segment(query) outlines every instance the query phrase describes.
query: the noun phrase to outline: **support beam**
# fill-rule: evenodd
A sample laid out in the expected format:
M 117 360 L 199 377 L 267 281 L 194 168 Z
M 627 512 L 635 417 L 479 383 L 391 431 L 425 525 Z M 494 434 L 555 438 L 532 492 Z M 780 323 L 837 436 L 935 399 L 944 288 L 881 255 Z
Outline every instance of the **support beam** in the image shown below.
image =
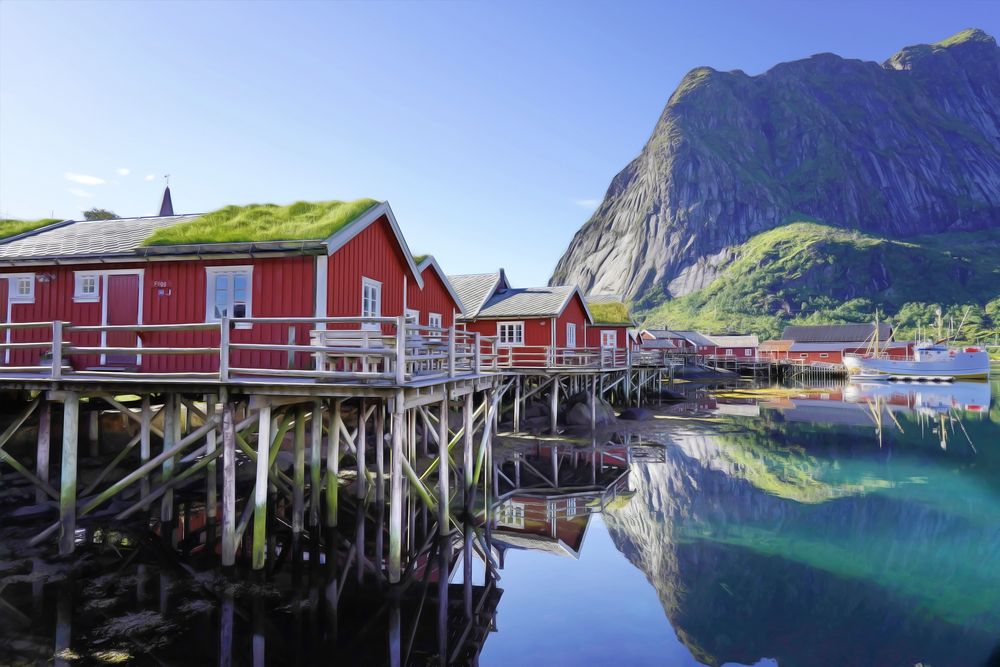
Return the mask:
M 559 388 L 560 385 L 557 377 L 553 379 L 550 395 L 550 432 L 554 434 L 558 432 L 558 410 Z
M 222 566 L 229 567 L 235 565 L 236 541 L 235 537 L 236 513 L 236 472 L 235 457 L 236 441 L 234 407 L 227 397 L 223 395 L 223 413 L 222 424 L 223 446 L 223 491 L 222 514 Z
M 151 452 L 151 429 L 152 413 L 149 394 L 145 394 L 141 400 L 140 425 L 140 457 L 141 461 L 140 465 L 145 465 L 150 460 Z M 145 498 L 149 493 L 150 487 L 149 478 L 145 476 L 140 480 L 140 497 Z
M 355 444 L 356 448 L 357 462 L 357 483 L 356 494 L 359 499 L 365 498 L 367 491 L 367 484 L 368 480 L 366 456 L 367 442 L 367 420 L 368 416 L 366 399 L 362 398 L 359 403 L 358 416 L 357 435 Z
M 38 421 L 36 460 L 36 475 L 40 481 L 47 483 L 49 479 L 50 451 L 51 441 L 51 403 L 42 397 L 38 410 Z M 48 500 L 48 495 L 43 489 L 36 489 L 36 503 L 41 503 Z
M 177 394 L 169 393 L 165 395 L 163 448 L 164 452 L 171 450 L 179 439 L 177 435 L 180 428 L 180 417 L 178 407 Z M 162 530 L 174 534 L 173 525 L 173 504 L 174 495 L 172 490 L 168 490 L 162 497 L 160 516 Z M 172 476 L 175 465 L 175 457 L 171 456 L 163 460 L 161 477 L 163 482 L 168 482 Z M 171 539 L 171 544 L 175 541 Z
M 60 555 L 73 554 L 75 543 L 78 439 L 80 397 L 77 392 L 70 392 L 66 394 L 64 406 L 63 441 L 61 466 L 60 521 L 59 550 Z
M 403 436 L 404 432 L 404 390 L 396 390 L 391 410 L 392 448 L 390 466 L 390 508 L 389 531 L 389 581 L 393 584 L 399 583 L 401 577 L 402 523 L 402 504 L 403 500 L 402 485 Z
M 323 404 L 322 400 L 315 400 L 312 406 L 310 440 L 310 512 L 309 525 L 314 528 L 320 526 L 320 500 L 322 472 L 321 468 Z
M 266 534 L 267 512 L 268 478 L 270 457 L 271 429 L 271 408 L 268 404 L 260 408 L 259 415 L 256 479 L 254 498 L 254 516 L 252 558 L 252 570 L 260 570 L 264 568 L 266 560 Z
M 440 413 L 438 425 L 439 490 L 438 505 L 439 515 L 438 519 L 439 525 L 439 534 L 443 536 L 450 534 L 450 514 L 449 463 L 450 459 L 448 447 L 449 403 L 446 391 L 440 405 Z
M 99 437 L 100 433 L 99 422 L 100 414 L 99 410 L 95 409 L 96 401 L 92 401 L 89 406 L 88 415 L 88 434 L 89 456 L 96 459 L 99 455 Z
M 218 516 L 217 462 L 213 458 L 206 468 L 206 512 L 208 525 L 214 537 L 217 524 Z M 217 432 L 214 428 L 206 434 L 206 456 L 212 458 L 217 449 Z M 215 421 L 216 415 L 216 396 L 209 393 L 206 397 L 206 415 L 209 420 Z M 191 414 L 189 410 L 189 422 Z
M 297 542 L 303 530 L 304 525 L 305 479 L 305 419 L 306 411 L 304 406 L 299 406 L 296 412 L 293 446 L 293 493 L 292 516 L 292 527 L 293 541 Z
M 336 527 L 338 521 L 340 445 L 340 438 L 342 427 L 342 411 L 343 399 L 335 399 L 330 412 L 330 424 L 328 436 L 326 505 L 327 512 L 326 519 L 326 527 Z
M 463 450 L 463 469 L 462 473 L 464 481 L 464 506 L 467 513 L 471 511 L 472 502 L 473 472 L 474 405 L 474 391 L 465 396 L 463 408 L 464 425 Z

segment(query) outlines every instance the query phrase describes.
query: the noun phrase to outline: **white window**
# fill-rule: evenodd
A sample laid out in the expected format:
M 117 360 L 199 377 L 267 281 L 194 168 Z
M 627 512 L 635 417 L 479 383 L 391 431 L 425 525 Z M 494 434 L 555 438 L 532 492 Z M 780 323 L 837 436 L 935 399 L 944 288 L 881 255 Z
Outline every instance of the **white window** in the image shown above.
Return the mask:
M 9 276 L 9 298 L 10 302 L 21 303 L 34 303 L 34 297 L 35 277 L 33 273 L 28 273 L 24 274 L 16 274 Z
M 506 527 L 516 529 L 523 529 L 525 521 L 525 508 L 524 503 L 516 502 L 509 500 L 498 507 L 496 511 L 496 520 L 498 526 Z
M 569 498 L 566 502 L 566 518 L 574 518 L 577 514 L 577 498 Z
M 753 349 L 751 348 L 745 348 L 744 352 L 745 356 L 749 356 L 748 357 L 753 355 Z
M 808 358 L 808 354 L 806 353 L 800 353 L 799 357 L 804 359 L 807 358 Z
M 407 308 L 405 311 L 406 318 L 408 323 L 413 324 L 419 324 L 419 310 L 411 309 Z
M 567 347 L 576 347 L 576 327 L 575 323 L 567 323 L 566 335 L 566 339 Z
M 601 347 L 604 349 L 613 349 L 617 348 L 617 332 L 614 330 L 601 330 Z
M 827 358 L 829 357 L 828 353 L 822 353 L 818 356 L 820 356 L 820 358 Z
M 498 337 L 498 344 L 502 346 L 516 346 L 524 344 L 524 326 L 523 322 L 499 322 L 497 331 Z
M 442 315 L 438 313 L 428 313 L 428 326 L 435 328 L 442 328 Z
M 362 278 L 362 292 L 361 315 L 364 318 L 377 318 L 381 317 L 382 310 L 381 306 L 382 286 L 380 282 L 372 280 L 368 278 Z M 379 329 L 379 322 L 363 323 L 362 328 Z
M 222 317 L 237 318 L 247 318 L 252 317 L 252 267 L 247 266 L 227 267 L 207 267 L 207 306 L 206 321 L 219 321 Z M 249 328 L 249 324 L 237 324 L 237 328 Z
M 725 349 L 725 356 L 730 357 L 728 356 L 733 356 L 733 352 L 732 349 Z
M 96 273 L 89 273 L 75 272 L 74 302 L 97 302 L 99 299 L 99 287 L 100 275 Z

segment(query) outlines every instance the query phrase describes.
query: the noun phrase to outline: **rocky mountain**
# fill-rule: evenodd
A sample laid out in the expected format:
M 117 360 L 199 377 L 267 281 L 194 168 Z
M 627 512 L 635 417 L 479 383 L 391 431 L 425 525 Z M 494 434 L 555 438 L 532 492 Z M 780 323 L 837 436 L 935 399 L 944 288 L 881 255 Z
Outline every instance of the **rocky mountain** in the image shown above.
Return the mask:
M 600 206 L 573 239 L 552 275 L 551 284 L 576 282 L 586 291 L 621 293 L 645 306 L 688 294 L 710 285 L 736 256 L 739 246 L 759 234 L 794 221 L 819 222 L 891 239 L 940 233 L 1000 227 L 1000 51 L 994 38 L 979 30 L 967 30 L 937 44 L 906 47 L 880 65 L 826 53 L 779 65 L 758 76 L 700 67 L 687 74 L 674 92 L 641 153 L 614 178 Z M 860 292 L 876 290 L 861 279 Z

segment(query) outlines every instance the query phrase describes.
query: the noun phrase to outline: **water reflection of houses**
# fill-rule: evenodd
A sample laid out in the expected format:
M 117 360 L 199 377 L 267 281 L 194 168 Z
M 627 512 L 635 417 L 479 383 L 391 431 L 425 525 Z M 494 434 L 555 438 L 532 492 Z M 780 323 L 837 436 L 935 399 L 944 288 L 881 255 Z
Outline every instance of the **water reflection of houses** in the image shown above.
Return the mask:
M 503 449 L 496 455 L 494 476 L 497 492 L 493 541 L 499 552 L 501 568 L 508 550 L 535 550 L 579 559 L 590 524 L 592 514 L 627 503 L 633 495 L 628 483 L 628 469 L 633 461 L 663 461 L 663 447 L 642 445 L 630 435 L 623 437 L 623 441 L 588 447 L 562 443 L 538 442 L 532 445 L 518 443 Z

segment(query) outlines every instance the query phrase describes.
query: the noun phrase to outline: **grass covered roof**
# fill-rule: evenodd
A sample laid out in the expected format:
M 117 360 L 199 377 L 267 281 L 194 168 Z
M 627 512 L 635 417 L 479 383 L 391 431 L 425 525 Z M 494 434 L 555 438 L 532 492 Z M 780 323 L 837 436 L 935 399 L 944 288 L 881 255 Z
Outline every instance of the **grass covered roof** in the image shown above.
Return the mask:
M 36 220 L 0 219 L 0 239 L 8 238 L 13 236 L 49 225 L 60 221 L 59 219 L 47 218 Z
M 142 245 L 182 245 L 212 243 L 299 240 L 320 240 L 328 238 L 379 203 L 375 200 L 365 198 L 352 201 L 297 202 L 291 205 L 257 204 L 242 206 L 231 205 L 205 215 L 158 230 L 144 241 Z
M 632 320 L 627 306 L 623 302 L 609 301 L 587 303 L 592 316 L 596 324 L 631 324 Z

